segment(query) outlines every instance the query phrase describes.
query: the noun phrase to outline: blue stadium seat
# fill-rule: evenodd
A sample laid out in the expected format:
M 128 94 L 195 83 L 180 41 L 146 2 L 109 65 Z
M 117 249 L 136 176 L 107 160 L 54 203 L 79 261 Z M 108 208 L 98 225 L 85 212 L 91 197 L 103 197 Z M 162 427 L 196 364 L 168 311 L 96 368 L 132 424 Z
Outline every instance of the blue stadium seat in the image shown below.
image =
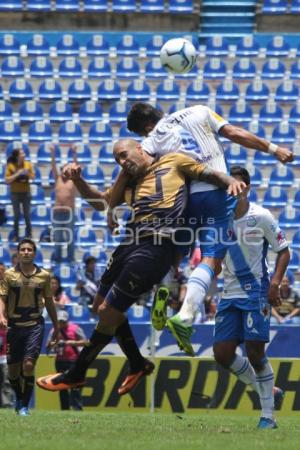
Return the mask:
M 260 123 L 267 124 L 272 124 L 281 122 L 283 118 L 283 111 L 281 107 L 273 100 L 269 100 L 264 106 L 262 106 L 259 112 L 259 119 Z
M 112 140 L 113 136 L 112 129 L 110 125 L 100 121 L 98 121 L 92 125 L 89 131 L 89 142 L 92 143 L 98 143 L 109 142 Z
M 62 78 L 74 78 L 78 77 L 78 78 L 82 77 L 82 66 L 79 60 L 76 58 L 72 56 L 68 56 L 60 62 L 58 69 L 58 76 Z
M 270 58 L 264 64 L 262 68 L 261 78 L 264 79 L 282 79 L 284 75 L 285 71 L 285 66 L 283 62 L 282 62 L 277 58 Z
M 249 123 L 247 127 L 250 132 L 264 139 L 265 137 L 265 131 L 264 127 L 260 124 L 258 120 L 251 120 L 253 121 Z
M 44 56 L 39 56 L 31 62 L 30 69 L 30 75 L 31 77 L 40 78 L 53 77 L 54 72 L 53 71 L 53 65 L 50 59 Z
M 147 62 L 145 68 L 145 72 L 147 80 L 150 79 L 156 79 L 163 78 L 163 79 L 168 77 L 168 73 L 162 65 L 160 59 L 161 58 L 154 57 Z
M 30 150 L 28 145 L 20 141 L 19 142 L 15 141 L 8 144 L 5 149 L 5 153 L 6 159 L 9 157 L 13 150 L 22 148 L 22 149 L 24 152 L 27 159 L 30 159 Z
M 288 4 L 287 0 L 264 0 L 262 8 L 262 13 L 265 14 L 269 14 L 276 15 L 276 14 L 280 15 L 287 12 L 287 8 Z
M 298 87 L 292 80 L 286 79 L 277 87 L 275 95 L 275 101 L 280 102 L 293 102 L 299 99 L 299 89 Z
M 271 187 L 267 189 L 264 195 L 263 202 L 263 206 L 267 208 L 269 207 L 272 208 L 280 208 L 285 207 L 288 201 L 288 197 L 287 193 L 282 187 L 278 186 L 271 186 Z
M 75 227 L 77 234 L 78 234 L 80 230 L 78 228 L 82 227 L 86 225 L 86 217 L 85 212 L 82 208 L 77 210 L 75 214 Z M 77 245 L 77 242 L 76 243 Z
M 192 14 L 193 12 L 193 0 L 169 0 L 169 6 L 168 10 L 170 13 L 179 14 Z
M 219 58 L 212 58 L 206 63 L 205 64 L 203 70 L 203 78 L 206 79 L 222 79 L 226 76 L 227 72 L 227 68 L 225 62 L 224 62 Z
M 0 122 L 0 142 L 20 141 L 21 139 L 21 129 L 19 125 L 14 123 L 13 121 L 2 121 L 4 122 Z
M 251 182 L 251 186 L 254 187 L 261 186 L 263 179 L 261 171 L 251 163 L 247 163 L 246 165 L 246 169 L 248 170 L 250 176 Z
M 7 121 L 13 120 L 13 109 L 10 103 L 7 102 L 3 100 L 0 100 L 0 121 Z
M 111 124 L 125 122 L 129 111 L 130 107 L 128 103 L 123 101 L 117 101 L 110 107 L 109 112 L 109 120 Z
M 78 100 L 82 101 L 89 100 L 91 99 L 91 95 L 92 93 L 91 88 L 87 81 L 85 81 L 82 79 L 75 79 L 70 85 L 68 89 L 68 97 L 69 101 L 78 101 Z
M 289 123 L 294 124 L 300 124 L 300 101 L 297 101 L 296 105 L 293 106 L 290 111 L 289 116 L 289 120 L 288 118 Z
M 0 183 L 4 183 L 5 181 L 5 167 L 6 166 L 2 165 L 0 167 Z
M 59 264 L 61 265 L 57 265 L 54 269 L 54 275 L 60 278 L 62 286 L 68 287 L 67 286 L 75 285 L 77 280 L 76 271 L 69 266 L 71 265 L 63 264 Z
M 95 231 L 94 231 L 90 229 L 86 226 L 78 228 L 75 232 L 75 238 L 76 246 L 79 247 L 84 248 L 89 247 L 93 247 L 97 245 L 97 240 Z
M 94 34 L 91 39 L 87 42 L 86 47 L 86 51 L 88 56 L 106 56 L 109 54 L 110 50 L 109 44 L 102 34 Z
M 40 144 L 37 151 L 37 159 L 38 163 L 50 163 L 51 161 L 51 153 L 49 147 L 50 143 L 45 142 L 45 143 Z M 60 163 L 61 161 L 61 153 L 60 149 L 58 145 L 55 145 L 55 158 L 56 162 Z
M 147 57 L 151 56 L 151 57 L 155 56 L 159 56 L 161 48 L 165 42 L 164 36 L 161 34 L 156 34 L 151 37 L 151 38 L 146 44 L 146 51 Z
M 136 61 L 131 57 L 124 57 L 124 58 L 120 60 L 117 64 L 116 69 L 116 76 L 119 78 L 126 78 L 124 79 L 133 78 L 138 78 L 140 75 L 140 67 L 137 61 Z
M 108 1 L 106 0 L 84 0 L 83 3 L 83 10 L 86 12 L 107 12 L 108 8 Z
M 28 138 L 29 142 L 31 142 L 52 141 L 52 131 L 50 125 L 46 123 L 43 121 L 38 121 L 31 124 L 28 129 Z
M 17 57 L 20 53 L 20 44 L 19 40 L 12 34 L 6 33 L 0 38 L 0 55 L 17 55 Z
M 28 11 L 43 12 L 47 12 L 51 11 L 51 0 L 27 0 L 27 9 Z
M 226 162 L 230 165 L 240 165 L 244 166 L 246 164 L 247 158 L 247 153 L 246 149 L 242 147 L 238 144 L 232 143 L 225 152 L 225 154 Z
M 0 204 L 1 206 L 6 205 L 11 205 L 11 199 L 10 190 L 7 184 L 0 184 Z
M 9 87 L 9 96 L 10 100 L 28 100 L 33 99 L 34 96 L 32 87 L 30 83 L 24 79 L 23 78 L 19 78 L 12 82 L 12 83 Z
M 82 139 L 82 131 L 80 125 L 75 123 L 72 121 L 67 121 L 62 124 L 59 129 L 58 135 L 58 139 L 60 143 L 64 143 L 81 141 Z
M 168 113 L 171 114 L 182 109 L 186 108 L 188 106 L 186 102 L 180 101 L 176 102 L 174 102 L 170 107 Z
M 99 101 L 116 101 L 120 100 L 121 92 L 121 88 L 119 84 L 115 80 L 109 79 L 107 79 L 101 83 L 98 87 L 97 92 L 97 96 Z
M 196 63 L 189 72 L 183 73 L 181 73 L 175 74 L 175 78 L 178 79 L 199 79 L 199 68 Z
M 240 124 L 247 123 L 251 122 L 253 115 L 253 111 L 250 105 L 249 105 L 244 101 L 246 100 L 241 99 L 236 102 L 236 104 L 232 105 L 229 111 L 229 113 L 228 118 L 229 122 Z
M 112 10 L 113 12 L 126 13 L 135 12 L 137 8 L 136 1 L 134 0 L 112 0 Z
M 78 115 L 79 117 L 79 121 L 82 123 L 88 123 L 95 122 L 101 120 L 103 115 L 103 111 L 101 105 L 98 103 L 92 100 L 87 100 L 89 101 L 84 102 L 80 107 Z
M 92 212 L 91 223 L 94 224 L 92 225 L 97 227 L 99 226 L 103 227 L 102 226 L 106 227 L 107 225 L 107 223 L 106 214 L 100 211 L 96 211 L 96 210 Z M 107 256 L 105 260 L 106 262 L 107 260 Z M 100 250 L 99 248 L 98 251 Z M 104 259 L 103 257 L 102 259 Z
M 119 130 L 119 137 L 120 139 L 131 138 L 137 140 L 141 140 L 141 137 L 138 135 L 128 130 L 126 123 L 122 125 Z
M 294 181 L 294 174 L 292 170 L 288 167 L 283 165 L 278 165 L 277 167 L 273 169 L 270 175 L 269 184 L 269 186 L 276 185 L 277 185 L 285 187 L 290 187 L 293 185 Z
M 44 189 L 36 184 L 32 184 L 31 187 L 31 204 L 34 205 L 42 204 L 43 206 L 45 203 L 45 196 Z
M 25 68 L 24 63 L 20 57 L 13 55 L 11 55 L 7 57 L 2 61 L 1 69 L 1 73 L 2 77 L 23 77 L 25 72 Z
M 11 259 L 10 255 L 9 250 L 1 245 L 0 246 L 0 261 L 6 266 L 10 266 L 11 264 Z
M 80 4 L 79 0 L 56 0 L 56 8 L 55 6 L 56 11 L 67 12 L 65 11 L 72 12 L 78 12 L 79 10 Z
M 300 231 L 297 231 L 294 235 L 292 241 L 290 245 L 290 248 L 294 249 L 298 251 L 300 251 Z
M 234 83 L 233 79 L 230 77 L 226 77 L 223 83 L 217 86 L 216 93 L 216 99 L 219 101 L 235 101 L 239 99 L 240 94 L 238 85 Z
M 290 70 L 290 78 L 293 79 L 299 80 L 300 78 L 300 61 L 299 59 L 291 65 Z
M 256 151 L 254 155 L 253 164 L 256 166 L 275 166 L 277 162 L 277 161 L 274 156 L 267 153 L 259 152 L 261 151 Z
M 238 59 L 234 65 L 233 67 L 233 71 L 232 75 L 234 79 L 251 79 L 255 77 L 257 72 L 257 70 L 255 64 L 247 57 L 248 58 L 243 57 L 245 58 Z
M 104 183 L 104 174 L 100 166 L 93 164 L 94 165 L 89 165 L 84 167 L 82 171 L 82 175 L 85 180 L 89 183 L 94 184 L 99 184 Z
M 108 142 L 102 146 L 101 147 L 99 151 L 99 159 L 100 163 L 116 164 L 116 162 L 113 153 L 113 144 L 112 142 Z
M 267 57 L 272 56 L 288 56 L 290 50 L 290 46 L 288 42 L 285 40 L 283 36 L 279 35 L 278 36 L 274 36 L 271 41 L 269 41 L 266 47 L 266 53 Z
M 209 97 L 210 93 L 210 90 L 208 84 L 199 79 L 192 81 L 187 87 L 186 94 L 186 100 L 189 101 L 207 101 Z
M 138 56 L 139 54 L 139 44 L 133 35 L 125 34 L 119 42 L 118 41 L 116 48 L 118 56 L 119 55 Z
M 69 317 L 69 320 L 76 323 L 77 322 L 82 322 L 89 321 L 91 317 L 91 315 L 88 307 L 77 303 L 73 303 L 64 305 L 64 309 L 66 309 L 68 313 Z M 70 285 L 69 288 L 71 287 Z
M 77 160 L 79 163 L 88 164 L 92 163 L 92 154 L 90 149 L 88 145 L 81 142 L 76 143 L 76 152 Z M 69 162 L 73 162 L 73 150 L 70 148 L 68 152 L 67 158 Z
M 32 208 L 31 215 L 31 222 L 33 226 L 40 227 L 51 225 L 51 221 L 50 208 L 44 205 L 37 205 L 36 207 Z
M 246 97 L 245 95 L 246 101 L 264 102 L 268 100 L 270 92 L 269 88 L 265 83 L 264 84 L 260 78 L 255 78 L 253 82 L 246 88 Z
M 35 173 L 35 177 L 33 183 L 39 185 L 41 185 L 42 181 L 41 171 L 39 167 L 37 166 L 35 166 L 34 169 Z
M 33 100 L 27 100 L 27 101 L 21 104 L 19 110 L 19 118 L 21 122 L 27 122 L 42 121 L 44 118 L 44 112 L 42 106 L 37 102 Z
M 142 101 L 148 101 L 150 97 L 151 92 L 149 84 L 145 81 L 141 79 L 135 79 L 128 85 L 127 90 L 127 100 L 129 101 L 133 101 L 137 100 Z
M 38 91 L 38 95 L 40 100 L 51 101 L 60 100 L 62 99 L 62 88 L 60 84 L 56 81 L 55 80 L 50 78 L 43 81 L 40 85 Z
M 57 55 L 76 56 L 80 55 L 79 54 L 79 44 L 78 40 L 72 35 L 70 34 L 66 34 L 61 37 L 61 38 L 57 43 L 56 47 Z
M 128 320 L 130 323 L 143 322 L 150 322 L 150 310 L 144 306 L 135 304 L 129 308 L 127 312 Z
M 1 84 L 0 87 L 0 99 L 3 99 L 3 90 Z
M 22 11 L 23 7 L 23 1 L 21 0 L 0 0 L 0 11 L 10 11 L 14 12 L 18 11 Z
M 89 64 L 87 72 L 88 72 L 88 77 L 91 78 L 110 78 L 112 75 L 112 70 L 110 61 L 106 58 L 101 56 L 102 57 L 97 57 L 93 58 Z
M 282 229 L 295 229 L 299 230 L 300 226 L 300 214 L 296 209 L 289 205 L 288 205 L 283 212 L 279 215 L 278 219 L 279 225 Z
M 228 55 L 229 47 L 229 43 L 227 39 L 221 35 L 217 34 L 207 40 L 205 54 L 208 56 L 226 56 Z
M 273 142 L 277 144 L 286 144 L 293 143 L 295 140 L 296 136 L 296 132 L 295 128 L 291 125 L 289 125 L 288 121 L 282 121 L 273 129 L 272 138 L 272 142 Z
M 236 48 L 236 56 L 257 56 L 260 48 L 259 43 L 255 38 L 254 35 L 250 34 L 252 35 L 246 35 L 240 38 L 237 43 Z
M 291 3 L 289 12 L 292 14 L 299 14 L 300 12 L 300 0 L 291 0 Z
M 50 45 L 48 41 L 44 35 L 42 34 L 34 34 L 31 39 L 27 42 L 27 52 L 28 56 L 49 56 L 50 54 Z
M 59 100 L 50 105 L 49 112 L 48 116 L 51 123 L 59 123 L 68 121 L 72 121 L 73 117 L 72 112 L 72 108 L 70 104 L 65 102 L 61 100 Z
M 178 101 L 179 99 L 180 93 L 180 89 L 178 84 L 171 79 L 166 79 L 157 86 L 156 91 L 156 99 L 159 101 L 166 101 L 173 100 Z M 149 93 L 150 95 L 150 90 Z
M 300 264 L 300 258 L 298 252 L 294 250 L 290 250 L 290 260 L 288 266 L 288 270 L 297 271 L 298 271 Z
M 162 13 L 165 11 L 164 0 L 141 0 L 140 7 L 140 11 L 143 13 Z

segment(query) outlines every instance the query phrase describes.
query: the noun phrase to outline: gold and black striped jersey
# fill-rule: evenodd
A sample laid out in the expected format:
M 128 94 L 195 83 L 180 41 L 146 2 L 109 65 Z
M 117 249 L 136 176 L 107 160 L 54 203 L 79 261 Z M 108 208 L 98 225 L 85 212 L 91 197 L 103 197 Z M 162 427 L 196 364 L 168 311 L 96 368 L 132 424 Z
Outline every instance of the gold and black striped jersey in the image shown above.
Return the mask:
M 53 297 L 50 286 L 50 276 L 49 272 L 42 268 L 36 266 L 36 271 L 30 276 L 25 275 L 21 270 L 19 264 L 15 267 L 10 268 L 5 271 L 4 277 L 0 282 L 0 296 L 5 300 L 9 326 L 30 326 L 35 324 L 41 319 L 44 306 L 44 299 Z

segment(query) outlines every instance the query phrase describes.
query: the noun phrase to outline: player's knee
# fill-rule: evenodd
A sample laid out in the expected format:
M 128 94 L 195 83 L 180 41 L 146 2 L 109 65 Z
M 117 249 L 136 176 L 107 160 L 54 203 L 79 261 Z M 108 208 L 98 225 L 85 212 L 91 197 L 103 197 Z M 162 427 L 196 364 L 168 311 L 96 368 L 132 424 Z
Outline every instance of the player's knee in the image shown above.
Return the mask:
M 30 359 L 26 359 L 28 360 L 24 360 L 23 365 L 23 373 L 25 376 L 29 376 L 33 375 L 35 366 L 35 361 Z
M 234 353 L 233 355 L 232 352 L 226 351 L 226 349 L 221 345 L 215 344 L 213 347 L 214 357 L 217 363 L 227 368 L 229 367 L 234 357 Z

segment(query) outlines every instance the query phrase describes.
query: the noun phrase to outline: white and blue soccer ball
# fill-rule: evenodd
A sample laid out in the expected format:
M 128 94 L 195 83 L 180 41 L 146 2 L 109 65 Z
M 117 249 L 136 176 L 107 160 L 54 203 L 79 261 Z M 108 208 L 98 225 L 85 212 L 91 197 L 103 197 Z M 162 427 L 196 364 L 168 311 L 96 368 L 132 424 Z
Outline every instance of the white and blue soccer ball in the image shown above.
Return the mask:
M 176 38 L 168 40 L 161 49 L 160 54 L 160 58 L 162 66 L 168 71 L 174 73 L 187 73 L 192 69 L 196 62 L 197 54 L 196 50 L 194 46 L 189 40 L 182 38 Z

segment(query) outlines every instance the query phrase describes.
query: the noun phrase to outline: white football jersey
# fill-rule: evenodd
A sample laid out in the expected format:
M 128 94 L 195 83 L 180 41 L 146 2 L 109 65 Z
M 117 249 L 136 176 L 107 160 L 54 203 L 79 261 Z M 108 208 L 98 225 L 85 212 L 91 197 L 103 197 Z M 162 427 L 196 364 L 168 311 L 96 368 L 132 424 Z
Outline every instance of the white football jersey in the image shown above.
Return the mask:
M 276 254 L 288 246 L 285 236 L 270 211 L 251 202 L 247 213 L 242 217 L 233 221 L 233 241 L 228 250 L 225 257 L 223 270 L 224 278 L 224 284 L 222 298 L 226 299 L 235 298 L 248 298 L 250 302 L 257 299 L 259 293 L 265 293 L 269 282 L 269 274 L 267 262 L 267 253 L 269 244 Z M 234 243 L 235 239 L 239 243 Z
M 160 156 L 172 152 L 182 152 L 198 160 L 199 162 L 207 164 L 211 169 L 226 173 L 228 173 L 224 156 L 224 151 L 218 135 L 219 130 L 228 122 L 208 107 L 201 105 L 197 105 L 179 111 L 161 119 L 157 124 L 148 137 L 143 140 L 142 146 L 149 154 Z M 203 182 L 191 181 L 191 193 L 217 189 L 217 187 L 213 185 Z

